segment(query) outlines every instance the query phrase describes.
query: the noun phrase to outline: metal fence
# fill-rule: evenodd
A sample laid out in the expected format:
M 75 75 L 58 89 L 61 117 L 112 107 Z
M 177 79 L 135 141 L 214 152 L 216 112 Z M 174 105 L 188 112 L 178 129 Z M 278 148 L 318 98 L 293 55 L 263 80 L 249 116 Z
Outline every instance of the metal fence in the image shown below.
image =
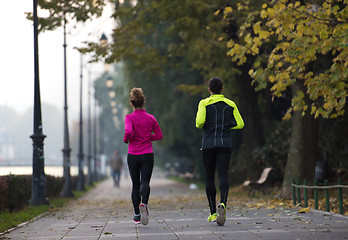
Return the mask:
M 292 180 L 292 185 L 291 183 L 292 188 L 293 204 L 296 205 L 297 203 L 301 204 L 301 188 L 303 188 L 304 196 L 304 207 L 308 207 L 308 189 L 313 189 L 314 205 L 315 209 L 318 209 L 318 190 L 324 190 L 325 192 L 325 205 L 326 211 L 330 212 L 329 189 L 338 189 L 338 201 L 339 213 L 343 215 L 343 190 L 344 188 L 348 188 L 348 185 L 343 185 L 341 179 L 339 178 L 336 185 L 329 185 L 327 180 L 324 181 L 324 185 L 320 185 L 315 181 L 313 185 L 314 186 L 307 185 L 307 181 L 305 180 L 304 179 L 302 186 L 298 181 Z

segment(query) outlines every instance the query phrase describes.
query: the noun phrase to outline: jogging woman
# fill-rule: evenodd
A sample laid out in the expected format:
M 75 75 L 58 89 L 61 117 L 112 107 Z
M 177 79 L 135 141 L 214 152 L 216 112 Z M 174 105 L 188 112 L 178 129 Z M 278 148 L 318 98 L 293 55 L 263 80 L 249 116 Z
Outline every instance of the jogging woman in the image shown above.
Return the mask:
M 217 77 L 213 77 L 209 82 L 209 87 L 210 97 L 204 99 L 200 101 L 196 117 L 196 128 L 203 128 L 202 146 L 203 158 L 206 174 L 206 194 L 208 199 L 210 210 L 208 221 L 213 222 L 217 222 L 218 225 L 223 226 L 226 220 L 226 208 L 229 186 L 228 176 L 230 159 L 231 157 L 231 142 L 230 129 L 240 129 L 244 127 L 244 122 L 235 103 L 232 101 L 224 97 L 221 93 L 223 89 L 223 83 L 221 79 Z M 216 198 L 215 175 L 216 168 L 219 176 L 220 202 L 216 210 Z
M 163 135 L 157 121 L 154 116 L 147 113 L 144 108 L 145 102 L 145 97 L 141 88 L 133 88 L 130 93 L 130 103 L 134 110 L 133 112 L 125 117 L 125 127 L 124 142 L 129 144 L 128 147 L 128 152 L 127 161 L 132 182 L 132 191 L 131 196 L 135 214 L 133 220 L 135 224 L 139 224 L 140 222 L 144 225 L 148 225 L 149 219 L 148 203 L 150 192 L 150 184 L 149 186 L 154 164 L 154 155 L 152 145 L 152 141 L 163 139 Z

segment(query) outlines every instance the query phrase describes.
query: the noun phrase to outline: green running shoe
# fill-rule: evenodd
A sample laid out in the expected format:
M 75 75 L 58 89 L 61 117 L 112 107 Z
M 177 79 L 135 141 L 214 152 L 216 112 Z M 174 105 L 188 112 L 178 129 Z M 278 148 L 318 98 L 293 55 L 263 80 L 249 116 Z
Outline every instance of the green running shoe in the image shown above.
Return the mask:
M 223 226 L 225 224 L 226 218 L 226 208 L 224 203 L 220 203 L 218 206 L 218 207 L 217 211 L 218 215 L 216 219 L 216 221 L 219 226 Z
M 217 214 L 218 213 L 213 213 L 215 214 L 210 214 L 210 215 L 207 220 L 209 222 L 216 222 Z

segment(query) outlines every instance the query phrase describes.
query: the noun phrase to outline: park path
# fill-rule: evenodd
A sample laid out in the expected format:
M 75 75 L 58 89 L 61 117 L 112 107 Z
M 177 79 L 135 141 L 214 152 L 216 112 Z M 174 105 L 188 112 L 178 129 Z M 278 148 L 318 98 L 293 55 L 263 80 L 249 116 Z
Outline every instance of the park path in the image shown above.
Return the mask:
M 206 221 L 208 214 L 208 208 L 204 192 L 200 190 L 190 190 L 188 185 L 172 181 L 157 175 L 151 180 L 151 193 L 149 205 L 150 211 L 150 221 L 148 225 L 133 225 L 132 220 L 133 212 L 130 198 L 131 184 L 129 178 L 123 177 L 120 188 L 115 188 L 110 178 L 100 183 L 92 190 L 79 199 L 72 200 L 69 205 L 61 209 L 51 211 L 50 213 L 4 235 L 0 236 L 0 239 L 65 240 L 76 239 L 80 240 L 115 239 L 122 240 L 135 239 L 164 240 L 173 239 L 177 240 L 214 239 L 221 240 L 240 239 L 284 239 L 318 239 L 322 240 L 329 239 L 348 239 L 348 218 L 334 214 L 330 214 L 318 211 L 314 211 L 304 214 L 298 214 L 296 209 L 263 209 L 232 206 L 228 207 L 226 226 L 221 227 Z

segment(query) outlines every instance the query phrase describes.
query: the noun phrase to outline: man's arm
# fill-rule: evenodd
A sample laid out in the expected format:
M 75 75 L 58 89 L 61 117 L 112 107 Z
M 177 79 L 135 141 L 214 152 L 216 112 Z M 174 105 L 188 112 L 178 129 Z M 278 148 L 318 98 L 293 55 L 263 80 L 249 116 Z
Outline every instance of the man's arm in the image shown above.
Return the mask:
M 237 126 L 236 126 L 230 129 L 242 129 L 244 126 L 244 122 L 242 118 L 236 105 L 235 104 L 233 114 L 236 121 Z
M 196 116 L 196 127 L 199 128 L 203 128 L 204 124 L 205 124 L 206 116 L 206 108 L 204 103 L 202 100 L 199 102 L 198 109 Z

